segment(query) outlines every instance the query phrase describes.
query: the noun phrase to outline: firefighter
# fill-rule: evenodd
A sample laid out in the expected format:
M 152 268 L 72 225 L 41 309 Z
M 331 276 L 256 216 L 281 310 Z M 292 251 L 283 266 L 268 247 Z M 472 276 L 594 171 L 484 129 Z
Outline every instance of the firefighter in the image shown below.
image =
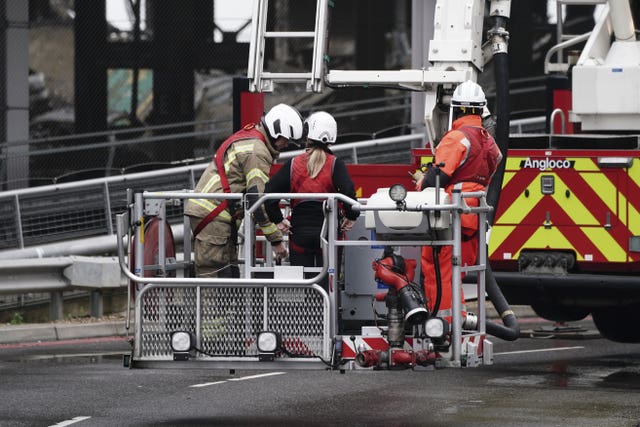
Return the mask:
M 332 154 L 329 145 L 335 143 L 337 135 L 337 125 L 335 120 L 328 112 L 320 111 L 312 114 L 305 120 L 304 125 L 306 141 L 304 153 L 286 162 L 266 185 L 265 192 L 294 193 L 341 193 L 355 200 L 354 185 L 344 162 Z M 291 202 L 292 213 L 290 222 L 284 218 L 276 199 L 266 203 L 267 211 L 270 218 L 282 232 L 291 234 L 289 244 L 291 265 L 310 267 L 320 267 L 323 263 L 320 242 L 320 234 L 324 218 L 322 205 L 324 200 L 294 199 Z M 344 217 L 340 223 L 340 231 L 345 232 L 352 228 L 359 213 L 344 205 Z
M 420 191 L 428 187 L 435 187 L 437 180 L 450 196 L 454 188 L 466 192 L 485 191 L 503 156 L 494 139 L 482 125 L 482 114 L 487 102 L 482 88 L 473 81 L 466 81 L 457 86 L 451 98 L 450 111 L 450 129 L 442 138 L 434 150 L 434 161 L 427 166 L 426 173 L 416 175 L 416 190 Z M 421 258 L 421 265 L 424 276 L 424 287 L 430 313 L 450 321 L 452 313 L 452 246 L 447 246 L 422 247 Z M 478 217 L 473 214 L 463 214 L 461 218 L 462 234 L 462 265 L 471 265 L 475 263 L 478 249 Z M 466 318 L 465 300 L 461 288 L 462 302 L 462 316 Z M 467 204 L 472 207 L 478 205 L 478 199 L 466 199 Z M 439 259 L 439 287 L 435 259 Z
M 286 148 L 291 140 L 298 140 L 302 138 L 303 128 L 302 118 L 297 110 L 287 104 L 278 104 L 262 116 L 260 123 L 247 125 L 224 141 L 217 150 L 213 160 L 203 173 L 195 188 L 195 192 L 206 193 L 262 193 L 269 176 L 271 165 L 282 150 Z M 197 277 L 239 277 L 237 245 L 237 228 L 244 212 L 236 200 L 212 199 L 189 199 L 185 208 L 185 214 L 189 216 L 194 239 L 195 265 Z M 270 222 L 262 206 L 255 214 L 256 221 L 278 258 L 285 258 L 288 254 L 281 232 L 274 223 Z

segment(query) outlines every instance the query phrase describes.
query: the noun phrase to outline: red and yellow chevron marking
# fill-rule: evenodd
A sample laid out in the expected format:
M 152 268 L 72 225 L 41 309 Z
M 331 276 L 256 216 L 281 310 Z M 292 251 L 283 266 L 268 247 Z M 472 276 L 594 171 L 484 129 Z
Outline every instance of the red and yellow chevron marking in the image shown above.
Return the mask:
M 640 254 L 628 252 L 629 237 L 640 234 L 640 161 L 638 152 L 591 152 L 589 157 L 578 151 L 549 151 L 511 150 L 507 162 L 504 180 L 489 248 L 490 258 L 496 260 L 517 259 L 523 249 L 542 250 L 546 249 L 575 251 L 577 261 L 614 263 L 640 262 Z M 598 156 L 633 157 L 632 167 L 599 168 Z M 554 194 L 542 194 L 542 176 L 553 178 Z M 531 160 L 545 161 L 545 159 L 561 167 L 531 167 Z
M 629 199 L 631 203 L 629 203 L 627 212 L 628 222 L 627 222 L 629 229 L 633 235 L 640 235 L 640 167 L 640 159 L 635 159 L 632 167 L 628 171 L 628 179 L 630 182 L 630 190 L 626 193 L 630 195 Z

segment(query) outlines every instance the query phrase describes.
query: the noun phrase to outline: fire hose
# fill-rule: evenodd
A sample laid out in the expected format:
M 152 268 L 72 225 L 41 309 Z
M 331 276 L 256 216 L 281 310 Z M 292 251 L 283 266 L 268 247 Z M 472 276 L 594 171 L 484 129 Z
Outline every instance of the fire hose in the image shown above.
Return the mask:
M 494 49 L 493 59 L 495 64 L 496 103 L 496 132 L 495 139 L 503 155 L 503 158 L 490 184 L 487 194 L 487 203 L 492 206 L 497 207 L 499 199 L 506 165 L 509 139 L 509 116 L 510 112 L 508 83 L 509 77 L 507 46 L 508 33 L 506 30 L 507 18 L 495 15 L 493 28 L 489 31 Z M 520 329 L 517 318 L 509 306 L 497 283 L 490 265 L 487 262 L 486 275 L 486 291 L 490 300 L 501 317 L 503 325 L 492 322 L 487 322 L 486 327 L 487 333 L 505 340 L 512 341 L 519 337 Z M 489 225 L 493 224 L 494 214 L 490 213 L 488 221 Z

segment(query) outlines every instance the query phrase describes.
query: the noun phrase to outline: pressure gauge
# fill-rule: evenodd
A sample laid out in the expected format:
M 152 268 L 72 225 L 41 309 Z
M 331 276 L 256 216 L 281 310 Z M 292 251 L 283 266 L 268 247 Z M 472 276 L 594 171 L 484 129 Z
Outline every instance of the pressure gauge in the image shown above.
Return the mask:
M 389 189 L 389 196 L 394 202 L 398 203 L 404 201 L 407 195 L 407 191 L 403 185 L 399 184 L 393 184 Z

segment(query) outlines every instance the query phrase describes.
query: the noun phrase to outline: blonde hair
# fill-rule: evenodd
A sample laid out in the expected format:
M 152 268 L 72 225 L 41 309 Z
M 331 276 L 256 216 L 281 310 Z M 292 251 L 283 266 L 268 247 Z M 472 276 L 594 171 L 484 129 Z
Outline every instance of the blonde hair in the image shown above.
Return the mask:
M 316 146 L 314 147 L 307 147 L 306 151 L 308 155 L 307 168 L 307 172 L 310 178 L 314 178 L 318 175 L 322 168 L 326 160 L 326 154 L 323 148 Z

